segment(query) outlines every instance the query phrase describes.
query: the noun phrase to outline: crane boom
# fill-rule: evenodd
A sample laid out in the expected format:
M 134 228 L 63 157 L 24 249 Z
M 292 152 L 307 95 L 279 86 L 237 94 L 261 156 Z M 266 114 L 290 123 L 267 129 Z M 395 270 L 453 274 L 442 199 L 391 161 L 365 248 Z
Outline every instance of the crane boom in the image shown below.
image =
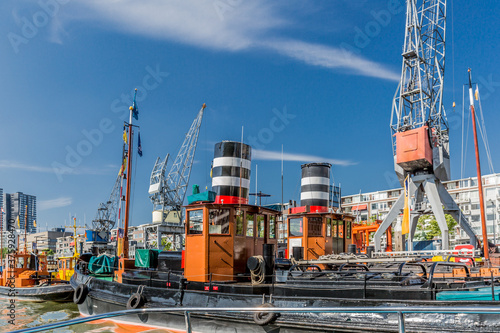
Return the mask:
M 198 139 L 198 137 L 206 104 L 203 104 L 192 124 L 177 155 L 167 176 L 165 178 L 166 169 L 169 157 L 168 153 L 163 161 L 158 157 L 153 168 L 150 180 L 149 194 L 155 210 L 161 210 L 168 215 L 172 211 L 178 212 L 179 222 L 182 222 L 181 209 L 186 193 Z

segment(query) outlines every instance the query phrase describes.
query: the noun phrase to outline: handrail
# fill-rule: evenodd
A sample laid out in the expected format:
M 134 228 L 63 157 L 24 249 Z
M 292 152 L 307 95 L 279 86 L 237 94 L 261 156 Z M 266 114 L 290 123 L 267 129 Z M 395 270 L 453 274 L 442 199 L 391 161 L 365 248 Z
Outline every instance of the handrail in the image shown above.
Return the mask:
M 425 278 L 427 278 L 427 272 L 425 267 L 422 263 L 416 262 L 405 262 L 401 264 L 400 264 L 398 268 L 398 276 L 402 276 L 402 273 L 404 266 L 417 266 L 421 268 L 422 268 L 423 276 Z
M 224 308 L 202 307 L 151 308 L 124 310 L 74 319 L 61 322 L 55 323 L 13 331 L 12 333 L 31 333 L 38 332 L 99 320 L 107 319 L 126 315 L 141 314 L 174 312 L 183 313 L 186 319 L 186 332 L 192 333 L 192 326 L 188 316 L 192 313 L 219 313 L 223 312 L 232 313 L 260 312 L 287 313 L 394 313 L 398 314 L 399 320 L 398 326 L 400 333 L 405 333 L 405 327 L 404 314 L 428 313 L 455 314 L 461 313 L 474 314 L 500 314 L 500 310 L 499 306 L 469 307 L 462 306 L 458 307 L 436 306 L 411 307 L 403 306 L 398 306 L 392 307 L 387 306 L 383 307 L 324 307 L 296 308 L 257 307 L 253 308 Z
M 438 261 L 433 264 L 430 269 L 428 281 L 421 287 L 423 288 L 427 288 L 431 289 L 433 287 L 433 283 L 434 275 L 435 271 L 438 266 L 446 266 L 451 267 L 455 266 L 460 268 L 464 268 L 466 272 L 466 277 L 470 279 L 470 272 L 468 266 L 463 263 L 445 262 L 440 262 Z

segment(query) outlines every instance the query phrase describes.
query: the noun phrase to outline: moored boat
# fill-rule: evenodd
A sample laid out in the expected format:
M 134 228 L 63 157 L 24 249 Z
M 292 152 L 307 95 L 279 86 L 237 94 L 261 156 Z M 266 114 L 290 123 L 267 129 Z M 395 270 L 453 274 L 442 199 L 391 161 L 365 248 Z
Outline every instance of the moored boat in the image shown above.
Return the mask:
M 43 301 L 51 301 L 62 302 L 71 301 L 73 294 L 73 289 L 69 283 L 65 281 L 53 278 L 47 267 L 47 258 L 45 254 L 38 254 L 35 249 L 35 253 L 17 253 L 9 254 L 4 261 L 4 269 L 2 273 L 0 289 L 0 297 L 18 300 Z

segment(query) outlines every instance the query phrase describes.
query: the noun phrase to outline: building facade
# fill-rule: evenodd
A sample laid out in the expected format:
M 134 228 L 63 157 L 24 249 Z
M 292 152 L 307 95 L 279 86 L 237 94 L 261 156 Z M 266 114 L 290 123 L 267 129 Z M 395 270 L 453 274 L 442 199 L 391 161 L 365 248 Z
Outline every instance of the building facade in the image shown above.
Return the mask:
M 25 194 L 21 192 L 17 192 L 12 194 L 4 193 L 2 196 L 3 206 L 5 213 L 5 218 L 2 225 L 5 231 L 10 226 L 25 231 L 25 222 L 26 224 L 26 229 L 28 233 L 36 233 L 36 228 L 35 224 L 37 212 L 36 207 L 36 196 Z
M 346 196 L 342 197 L 342 208 L 344 212 L 349 212 L 356 216 L 358 221 L 376 220 L 375 219 L 383 220 L 404 189 L 401 188 Z M 478 238 L 482 239 L 479 197 L 479 193 L 477 183 L 477 177 L 458 179 L 442 183 L 456 202 L 471 225 Z M 500 174 L 482 175 L 484 194 L 487 231 L 489 240 L 500 244 L 500 227 L 499 223 L 500 211 Z M 458 228 L 458 233 L 455 238 L 455 243 L 466 243 L 468 239 L 464 231 Z M 450 239 L 453 237 L 450 232 Z
M 29 253 L 35 248 L 39 250 L 51 250 L 55 255 L 57 252 L 57 244 L 58 238 L 63 237 L 70 235 L 71 236 L 73 232 L 68 232 L 61 228 L 57 228 L 53 230 L 35 233 L 27 234 L 27 241 L 26 246 Z M 20 249 L 24 249 L 24 233 L 20 233 L 19 237 L 19 241 Z

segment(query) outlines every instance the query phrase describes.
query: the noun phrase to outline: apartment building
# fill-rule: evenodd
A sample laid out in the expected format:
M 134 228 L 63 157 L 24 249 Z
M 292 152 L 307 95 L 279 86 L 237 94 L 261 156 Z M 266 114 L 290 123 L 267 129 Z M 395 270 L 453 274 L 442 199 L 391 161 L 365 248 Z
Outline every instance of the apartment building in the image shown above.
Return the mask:
M 372 219 L 378 219 L 383 220 L 386 216 L 391 208 L 403 191 L 402 188 L 394 189 L 351 195 L 342 197 L 342 208 L 344 212 L 351 213 L 356 216 L 358 221 L 364 221 Z M 471 177 L 462 179 L 449 181 L 443 183 L 452 197 L 453 197 L 472 226 L 475 233 L 482 240 L 478 184 L 477 177 Z M 500 233 L 499 219 L 500 211 L 500 173 L 482 176 L 485 202 L 486 219 L 488 239 L 497 243 L 500 243 L 499 237 Z M 468 240 L 467 236 L 463 230 L 459 230 L 459 234 L 456 235 L 456 243 L 464 243 Z

